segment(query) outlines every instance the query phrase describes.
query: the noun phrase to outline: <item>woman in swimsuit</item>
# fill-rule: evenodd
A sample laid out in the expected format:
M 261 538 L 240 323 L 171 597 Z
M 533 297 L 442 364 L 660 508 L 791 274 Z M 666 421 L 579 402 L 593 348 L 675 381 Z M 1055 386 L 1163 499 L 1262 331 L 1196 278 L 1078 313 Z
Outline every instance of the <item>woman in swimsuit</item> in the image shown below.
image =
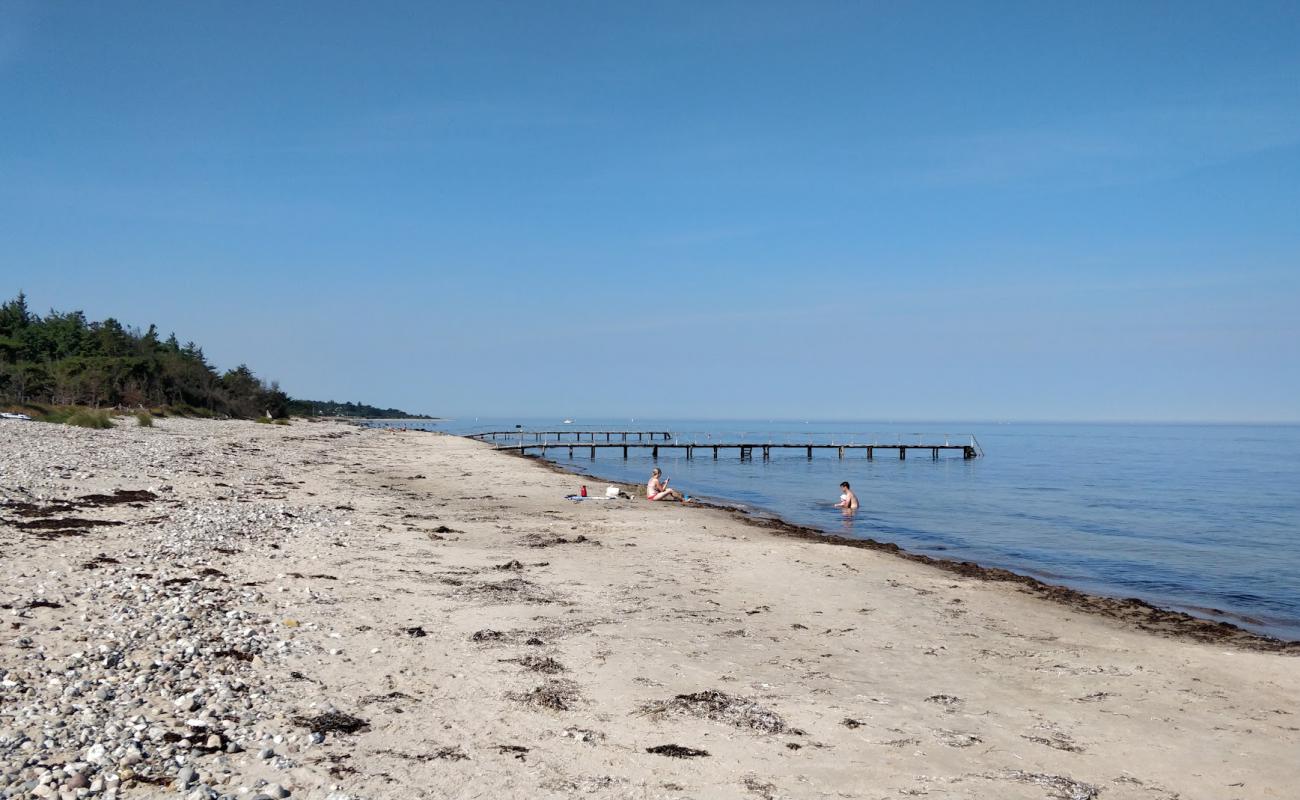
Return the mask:
M 673 500 L 680 501 L 684 500 L 683 495 L 676 490 L 668 487 L 668 479 L 661 479 L 661 470 L 655 467 L 647 483 L 646 496 L 648 501 L 667 500 Z

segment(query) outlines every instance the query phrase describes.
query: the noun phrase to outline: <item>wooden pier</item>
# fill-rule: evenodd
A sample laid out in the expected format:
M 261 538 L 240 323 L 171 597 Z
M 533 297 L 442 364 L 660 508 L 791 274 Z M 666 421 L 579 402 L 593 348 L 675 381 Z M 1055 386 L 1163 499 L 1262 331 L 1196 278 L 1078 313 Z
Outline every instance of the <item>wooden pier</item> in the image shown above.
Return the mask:
M 574 441 L 581 442 L 584 436 L 591 442 L 595 442 L 599 439 L 606 443 L 631 441 L 630 437 L 635 436 L 637 442 L 662 440 L 666 441 L 672 438 L 672 433 L 665 431 L 592 430 L 582 430 L 570 429 L 559 431 L 515 430 L 511 431 L 492 431 L 470 434 L 466 437 L 483 441 L 516 440 L 523 442 L 530 439 L 535 443 L 547 441 L 556 442 Z
M 958 451 L 964 459 L 973 459 L 981 454 L 973 438 L 969 444 L 937 443 L 829 443 L 687 442 L 669 441 L 665 435 L 662 440 L 654 441 L 559 441 L 540 439 L 536 441 L 496 445 L 497 449 L 525 453 L 533 450 L 544 457 L 550 449 L 567 449 L 569 457 L 573 457 L 575 449 L 588 451 L 593 460 L 598 449 L 621 449 L 623 458 L 628 459 L 630 449 L 650 449 L 652 458 L 657 459 L 661 450 L 683 451 L 687 459 L 693 459 L 697 451 L 710 452 L 716 461 L 721 451 L 736 450 L 741 461 L 752 460 L 755 451 L 759 451 L 763 460 L 769 460 L 773 450 L 803 450 L 808 459 L 812 459 L 815 451 L 834 451 L 841 460 L 848 453 L 863 452 L 867 460 L 873 460 L 877 451 L 896 451 L 899 460 L 905 460 L 909 451 L 925 451 L 935 460 L 939 459 L 941 451 Z

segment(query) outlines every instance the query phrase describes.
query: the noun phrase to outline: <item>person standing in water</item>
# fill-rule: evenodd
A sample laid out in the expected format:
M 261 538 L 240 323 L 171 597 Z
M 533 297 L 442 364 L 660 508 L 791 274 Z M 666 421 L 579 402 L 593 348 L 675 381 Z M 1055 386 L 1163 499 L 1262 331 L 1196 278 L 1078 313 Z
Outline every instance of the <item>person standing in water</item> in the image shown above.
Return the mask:
M 839 501 L 835 507 L 847 510 L 857 510 L 859 507 L 859 502 L 857 497 L 850 487 L 849 482 L 842 482 L 840 486 L 842 493 Z
M 668 479 L 661 479 L 661 469 L 655 467 L 647 483 L 646 492 L 647 500 L 653 501 L 662 500 L 685 501 L 684 496 L 676 490 L 668 487 Z

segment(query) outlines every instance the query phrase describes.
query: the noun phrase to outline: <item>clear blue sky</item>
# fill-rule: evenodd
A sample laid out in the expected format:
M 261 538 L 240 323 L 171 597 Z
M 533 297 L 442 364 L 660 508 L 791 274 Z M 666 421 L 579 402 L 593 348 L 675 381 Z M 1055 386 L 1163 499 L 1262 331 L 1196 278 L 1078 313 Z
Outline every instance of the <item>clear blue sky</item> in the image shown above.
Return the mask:
M 1300 419 L 1300 5 L 1284 3 L 424 3 L 0 2 L 0 294 L 25 289 L 36 308 L 79 309 L 195 339 L 221 368 L 244 361 L 297 396 L 361 400 L 435 413 L 907 419 Z

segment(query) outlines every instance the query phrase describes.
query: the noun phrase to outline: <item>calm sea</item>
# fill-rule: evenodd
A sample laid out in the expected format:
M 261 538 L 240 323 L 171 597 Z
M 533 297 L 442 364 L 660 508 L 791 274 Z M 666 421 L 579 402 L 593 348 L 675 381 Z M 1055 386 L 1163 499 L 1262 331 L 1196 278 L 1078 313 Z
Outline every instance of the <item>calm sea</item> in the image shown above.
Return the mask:
M 572 426 L 549 419 L 450 420 L 430 427 L 451 432 L 486 430 L 599 428 L 672 431 L 683 441 L 733 440 L 739 436 L 759 442 L 887 442 L 943 439 L 966 443 L 973 432 L 986 456 L 966 462 L 958 454 L 935 461 L 915 450 L 904 462 L 889 450 L 869 462 L 859 450 L 840 460 L 833 451 L 774 450 L 771 460 L 740 461 L 736 451 L 723 451 L 716 462 L 707 450 L 688 460 L 678 451 L 662 450 L 658 462 L 676 489 L 843 535 L 893 542 L 914 552 L 1008 568 L 1043 580 L 1105 595 L 1133 597 L 1286 639 L 1300 639 L 1300 426 L 1226 425 L 914 423 L 783 422 L 676 420 L 579 420 Z M 625 462 L 621 450 L 598 450 L 594 461 L 581 449 L 570 462 L 566 449 L 551 449 L 549 459 L 596 476 L 643 484 L 653 464 L 648 451 L 634 451 Z M 851 482 L 863 505 L 856 514 L 847 517 L 833 507 L 842 479 Z

